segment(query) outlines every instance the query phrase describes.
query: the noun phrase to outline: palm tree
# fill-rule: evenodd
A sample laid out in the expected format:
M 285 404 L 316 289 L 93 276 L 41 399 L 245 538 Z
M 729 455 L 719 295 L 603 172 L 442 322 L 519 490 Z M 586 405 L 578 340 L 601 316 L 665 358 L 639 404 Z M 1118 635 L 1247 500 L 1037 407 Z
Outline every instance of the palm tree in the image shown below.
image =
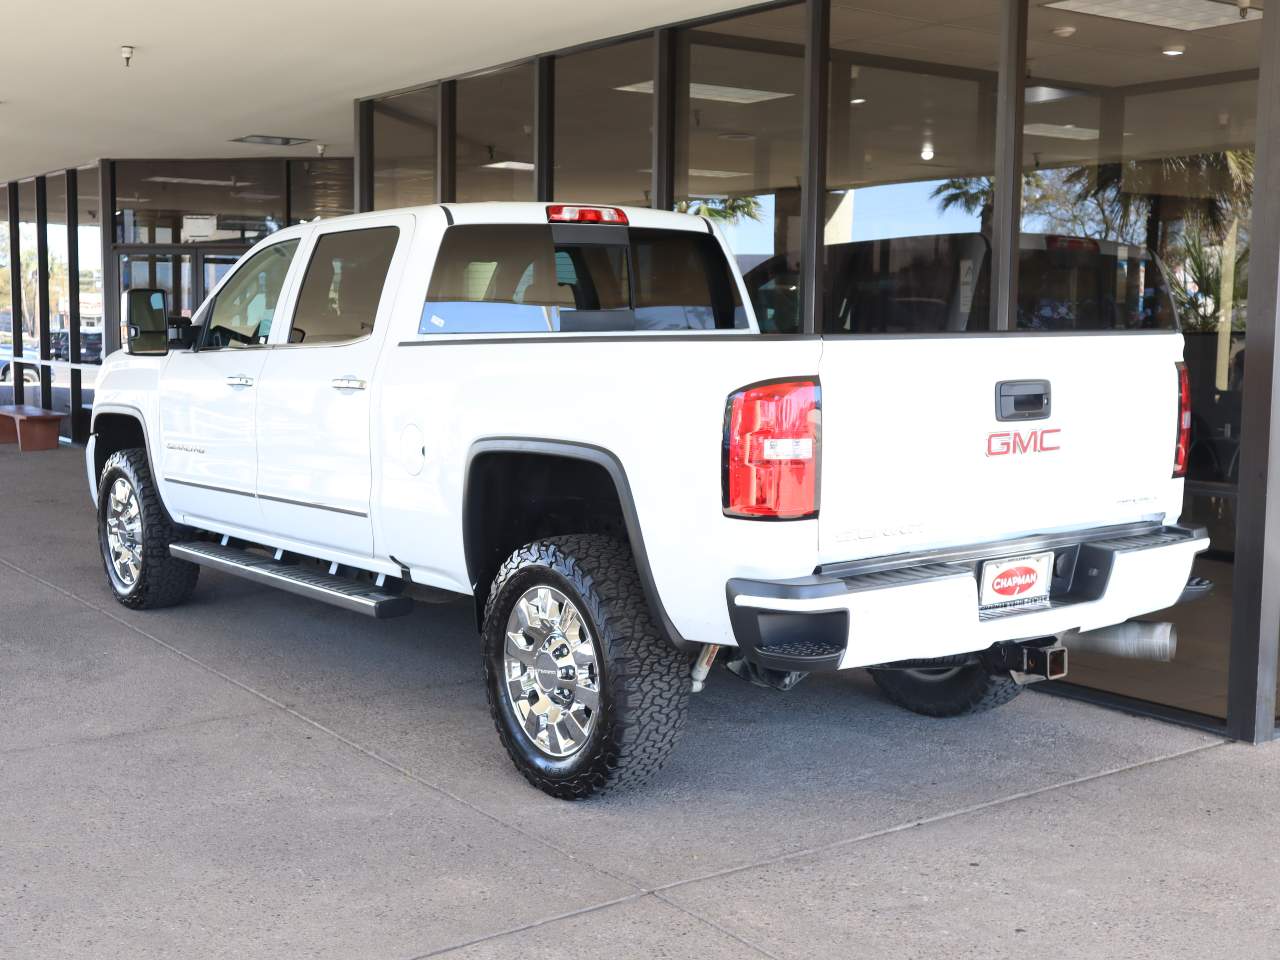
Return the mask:
M 956 208 L 962 210 L 970 216 L 979 215 L 981 233 L 989 238 L 992 234 L 995 197 L 995 182 L 992 176 L 951 178 L 942 182 L 931 192 L 931 198 L 939 201 L 940 212 L 944 213 Z
M 757 196 L 730 196 L 710 198 L 692 198 L 680 201 L 676 205 L 676 211 L 726 222 L 735 223 L 745 219 L 760 221 L 762 214 L 762 204 Z

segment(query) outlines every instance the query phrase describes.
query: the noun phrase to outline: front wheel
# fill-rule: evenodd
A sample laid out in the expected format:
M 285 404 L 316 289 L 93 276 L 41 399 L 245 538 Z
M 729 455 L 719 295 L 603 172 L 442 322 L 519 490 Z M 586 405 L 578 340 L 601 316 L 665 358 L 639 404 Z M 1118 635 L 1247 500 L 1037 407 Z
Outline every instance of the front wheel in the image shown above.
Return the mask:
M 500 568 L 486 604 L 484 622 L 485 679 L 491 714 L 508 755 L 530 784 L 561 799 L 581 799 L 599 791 L 642 782 L 662 766 L 685 725 L 690 687 L 688 658 L 673 648 L 652 621 L 629 548 L 610 538 L 592 534 L 549 538 L 519 548 Z
M 98 489 L 98 522 L 100 545 L 104 565 L 113 594 L 121 604 L 134 609 L 149 609 L 175 605 L 186 600 L 195 589 L 200 566 L 171 557 L 168 545 L 180 537 L 181 530 L 168 515 L 154 486 L 145 450 L 137 448 L 115 452 L 105 462 Z
M 985 711 L 1010 702 L 1022 689 L 1009 675 L 992 674 L 980 663 L 953 663 L 941 662 L 936 666 L 923 666 L 906 669 L 870 669 L 873 680 L 890 701 L 913 712 L 934 717 L 953 717 Z

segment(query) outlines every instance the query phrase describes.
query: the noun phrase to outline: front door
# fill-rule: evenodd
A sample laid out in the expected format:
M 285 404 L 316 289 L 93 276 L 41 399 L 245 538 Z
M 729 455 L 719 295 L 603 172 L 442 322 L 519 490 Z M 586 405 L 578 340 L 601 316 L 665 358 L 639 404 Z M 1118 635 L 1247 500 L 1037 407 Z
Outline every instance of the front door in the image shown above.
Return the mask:
M 178 520 L 198 526 L 221 525 L 256 531 L 261 525 L 261 515 L 255 495 L 257 465 L 255 431 L 259 384 L 268 352 L 265 346 L 277 307 L 285 293 L 290 266 L 299 241 L 292 238 L 261 249 L 238 268 L 195 319 L 203 327 L 195 349 L 171 353 L 161 376 L 159 398 L 161 437 L 154 461 L 164 481 L 166 502 Z
M 317 229 L 288 330 L 278 331 L 266 362 L 258 397 L 258 495 L 266 527 L 282 536 L 338 553 L 367 558 L 374 552 L 370 504 L 372 477 L 370 438 L 371 397 L 374 371 L 394 300 L 393 294 L 411 232 L 412 217 L 393 215 L 358 229 Z

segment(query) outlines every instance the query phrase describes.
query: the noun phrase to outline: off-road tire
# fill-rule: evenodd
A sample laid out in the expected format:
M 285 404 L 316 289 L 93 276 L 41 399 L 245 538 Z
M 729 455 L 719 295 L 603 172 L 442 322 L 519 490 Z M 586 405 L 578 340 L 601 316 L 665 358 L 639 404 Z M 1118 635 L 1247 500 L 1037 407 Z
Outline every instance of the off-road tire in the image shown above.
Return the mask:
M 927 680 L 904 669 L 873 669 L 868 672 L 890 702 L 916 713 L 933 717 L 954 717 L 986 711 L 1008 703 L 1021 692 L 1021 687 L 1007 675 L 991 674 L 980 662 L 959 666 L 956 673 L 943 679 Z M 955 665 L 942 662 L 939 667 L 951 667 Z
M 114 452 L 106 461 L 99 481 L 98 494 L 98 533 L 104 568 L 114 596 L 123 605 L 132 609 L 154 609 L 177 605 L 188 599 L 196 586 L 200 567 L 195 564 L 173 558 L 168 551 L 170 543 L 187 537 L 190 530 L 173 522 L 161 501 L 153 481 L 146 451 L 140 447 Z M 116 573 L 109 558 L 106 521 L 107 503 L 113 483 L 122 476 L 134 489 L 140 509 L 142 525 L 141 532 L 142 560 L 138 576 L 132 585 L 124 583 Z
M 686 721 L 690 688 L 690 660 L 671 645 L 652 619 L 629 547 L 611 538 L 597 535 L 570 535 L 540 540 L 517 549 L 502 565 L 495 578 L 485 606 L 483 629 L 485 682 L 491 714 L 504 747 L 516 767 L 532 785 L 559 799 L 582 799 L 602 791 L 640 784 L 660 769 L 677 742 Z M 568 758 L 556 759 L 539 751 L 521 729 L 505 690 L 504 647 L 507 621 L 514 604 L 533 585 L 549 585 L 565 594 L 578 608 L 595 643 L 599 672 L 600 712 L 585 744 Z

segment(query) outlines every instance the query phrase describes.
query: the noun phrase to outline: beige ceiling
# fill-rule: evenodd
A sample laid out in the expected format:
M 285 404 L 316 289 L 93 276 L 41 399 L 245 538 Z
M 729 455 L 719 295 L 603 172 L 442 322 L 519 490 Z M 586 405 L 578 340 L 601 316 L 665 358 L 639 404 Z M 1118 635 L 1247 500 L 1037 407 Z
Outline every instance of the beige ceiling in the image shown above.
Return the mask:
M 352 153 L 352 99 L 565 47 L 742 6 L 741 0 L 464 0 L 359 0 L 222 0 L 212 3 L 111 0 L 6 0 L 0 11 L 5 53 L 0 59 L 0 182 L 86 163 L 101 158 L 315 156 L 314 144 L 285 149 L 228 143 L 230 139 L 254 133 L 305 137 L 328 144 L 330 156 Z M 119 53 L 122 43 L 136 47 L 132 65 L 126 69 Z

